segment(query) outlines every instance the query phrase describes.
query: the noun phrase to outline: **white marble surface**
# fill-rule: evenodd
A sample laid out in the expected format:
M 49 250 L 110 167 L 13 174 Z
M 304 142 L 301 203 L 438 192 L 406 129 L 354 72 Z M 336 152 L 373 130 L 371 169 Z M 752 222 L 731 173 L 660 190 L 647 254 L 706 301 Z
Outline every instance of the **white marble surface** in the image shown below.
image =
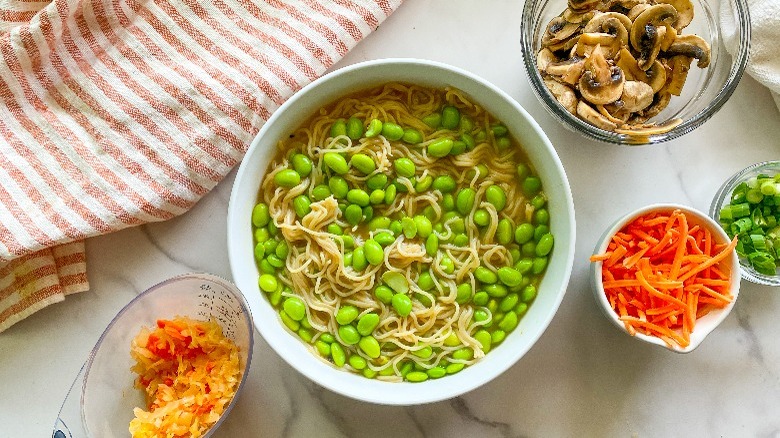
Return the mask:
M 509 371 L 485 386 L 452 400 L 412 408 L 378 406 L 354 401 L 322 389 L 290 368 L 258 336 L 248 386 L 217 437 L 281 436 L 401 436 L 406 437 L 497 436 L 780 436 L 780 342 L 777 336 L 780 290 L 744 283 L 735 309 L 725 322 L 692 354 L 680 355 L 633 340 L 612 327 L 599 312 L 589 291 L 587 257 L 604 227 L 629 210 L 653 202 L 676 202 L 706 210 L 720 183 L 734 172 L 754 162 L 780 158 L 780 116 L 767 90 L 748 77 L 744 78 L 731 99 L 711 121 L 687 136 L 661 146 L 630 148 L 594 143 L 562 128 L 542 107 L 529 88 L 518 50 L 521 1 L 409 1 L 343 60 L 339 66 L 381 57 L 421 57 L 449 63 L 479 74 L 514 96 L 537 120 L 555 145 L 570 178 L 577 216 L 576 261 L 567 294 L 553 322 L 536 346 Z M 187 214 L 169 222 L 135 228 L 87 241 L 91 290 L 47 308 L 0 335 L 0 437 L 49 437 L 60 404 L 92 346 L 115 313 L 142 289 L 174 275 L 191 271 L 205 271 L 228 277 L 225 220 L 232 175 Z

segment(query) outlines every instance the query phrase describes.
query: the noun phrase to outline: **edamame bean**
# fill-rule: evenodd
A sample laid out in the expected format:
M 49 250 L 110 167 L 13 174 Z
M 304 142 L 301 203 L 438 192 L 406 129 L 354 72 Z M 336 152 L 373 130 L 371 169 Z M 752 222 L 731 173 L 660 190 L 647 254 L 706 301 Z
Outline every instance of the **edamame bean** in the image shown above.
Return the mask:
M 446 370 L 447 374 L 454 374 L 462 370 L 465 366 L 465 364 L 461 363 L 451 363 L 446 366 Z
M 489 302 L 490 297 L 487 292 L 483 291 L 478 291 L 474 296 L 472 300 L 475 305 L 484 306 Z
M 328 185 L 331 192 L 335 198 L 340 199 L 345 198 L 349 190 L 349 186 L 347 182 L 344 178 L 337 176 L 333 176 L 328 181 Z
M 380 355 L 380 347 L 378 341 L 374 337 L 370 336 L 366 336 L 361 338 L 358 345 L 361 350 L 372 359 L 377 359 Z
M 499 305 L 499 310 L 503 312 L 507 312 L 511 310 L 516 306 L 519 301 L 519 295 L 514 293 L 508 295 L 502 299 Z
M 485 284 L 494 284 L 498 281 L 498 277 L 496 273 L 487 268 L 483 266 L 478 266 L 474 271 L 474 277 L 482 283 Z
M 433 180 L 432 186 L 434 190 L 439 190 L 442 194 L 451 193 L 456 187 L 456 181 L 452 176 L 448 175 L 440 175 Z
M 535 255 L 536 242 L 532 241 L 527 242 L 521 246 L 521 253 L 525 256 L 530 256 L 528 257 Z
M 279 187 L 288 188 L 292 188 L 301 183 L 301 177 L 299 173 L 294 170 L 290 169 L 285 169 L 278 172 L 274 175 L 274 181 Z
M 469 242 L 469 239 L 467 235 L 460 233 L 461 234 L 456 234 L 454 238 L 453 239 L 453 243 L 455 246 L 462 247 L 466 246 Z
M 498 124 L 491 126 L 491 130 L 494 136 L 498 138 L 499 137 L 507 136 L 508 130 L 504 125 L 500 124 Z
M 367 364 L 366 360 L 362 357 L 356 354 L 354 354 L 349 357 L 348 361 L 351 367 L 352 367 L 357 370 L 362 370 L 366 368 Z
M 367 378 L 370 379 L 372 379 L 377 376 L 378 373 L 370 368 L 364 368 L 362 371 L 362 375 Z
M 482 322 L 487 320 L 490 316 L 486 310 L 482 309 L 478 309 L 476 310 L 475 310 L 472 317 L 473 317 L 474 321 L 478 322 Z
M 542 237 L 550 231 L 548 226 L 543 224 L 535 227 L 534 232 L 534 241 L 538 244 Z
M 430 156 L 439 158 L 447 156 L 453 148 L 453 141 L 447 138 L 443 138 L 435 141 L 428 145 L 427 150 L 428 155 Z
M 548 263 L 548 261 L 547 257 L 537 257 L 533 259 L 532 273 L 535 274 L 541 274 L 545 270 Z
M 354 326 L 350 325 L 343 325 L 338 328 L 338 334 L 342 341 L 347 345 L 353 345 L 358 344 L 361 338 L 357 330 Z
M 448 274 L 452 274 L 455 270 L 455 266 L 453 260 L 449 257 L 447 256 L 443 256 L 440 260 L 439 264 L 442 271 Z
M 450 193 L 446 193 L 442 198 L 441 205 L 444 210 L 448 212 L 454 210 L 455 208 L 455 200 L 454 196 Z
M 515 264 L 514 268 L 519 272 L 522 274 L 524 274 L 528 272 L 532 269 L 533 265 L 533 260 L 532 260 L 528 258 L 523 258 L 525 259 L 521 259 Z
M 278 281 L 276 277 L 272 275 L 268 274 L 263 274 L 259 277 L 258 282 L 260 289 L 266 292 L 271 292 L 277 289 L 278 285 Z
M 338 367 L 343 367 L 346 362 L 346 355 L 344 350 L 339 343 L 331 344 L 331 350 L 330 355 L 334 364 Z
M 334 173 L 341 175 L 345 174 L 349 172 L 349 164 L 343 156 L 338 153 L 333 152 L 329 152 L 324 154 L 323 160 L 326 166 L 331 169 Z M 335 192 L 332 187 L 331 186 L 331 190 Z
M 506 332 L 510 332 L 515 329 L 518 323 L 518 319 L 517 314 L 513 311 L 508 311 L 505 315 L 499 324 L 500 329 Z
M 385 122 L 382 128 L 382 134 L 387 140 L 391 141 L 395 141 L 399 140 L 403 137 L 404 131 L 402 127 L 397 124 L 390 122 Z
M 375 289 L 374 294 L 380 302 L 387 304 L 391 303 L 392 298 L 394 293 L 388 286 L 380 285 Z
M 425 244 L 426 252 L 429 256 L 433 257 L 437 253 L 439 244 L 439 239 L 437 235 L 432 233 L 427 238 Z
M 484 287 L 485 292 L 490 296 L 494 298 L 500 298 L 504 297 L 508 294 L 508 290 L 504 285 L 500 284 L 491 284 Z M 494 311 L 497 309 L 492 309 L 490 310 Z
M 338 119 L 331 125 L 330 132 L 330 136 L 333 138 L 340 136 L 346 135 L 346 122 L 342 119 Z
M 296 321 L 301 321 L 306 315 L 306 306 L 304 302 L 299 298 L 295 297 L 290 297 L 285 300 L 283 304 L 283 308 L 287 315 L 291 318 Z
M 312 160 L 308 156 L 299 153 L 292 156 L 291 162 L 294 170 L 302 177 L 307 177 L 311 173 L 313 166 Z
M 416 169 L 414 162 L 408 158 L 403 157 L 395 160 L 394 163 L 394 167 L 398 175 L 403 177 L 410 178 L 415 175 Z
M 419 193 L 421 193 L 427 190 L 430 188 L 433 180 L 432 176 L 428 175 L 426 175 L 426 176 L 422 178 L 417 180 L 415 186 L 415 191 Z
M 381 133 L 383 128 L 383 122 L 377 119 L 372 119 L 367 130 L 366 129 L 365 136 L 368 138 L 376 137 Z
M 363 207 L 362 210 L 363 218 L 364 220 L 369 221 L 373 219 L 374 215 L 373 211 L 373 207 L 369 205 L 370 206 Z
M 434 288 L 435 284 L 432 276 L 429 271 L 423 271 L 419 276 L 417 282 L 417 286 L 424 291 L 428 291 Z
M 385 191 L 382 189 L 374 189 L 369 196 L 369 201 L 371 205 L 377 205 L 383 203 L 385 198 Z
M 479 209 L 475 211 L 473 218 L 474 223 L 479 226 L 487 226 L 490 222 L 490 216 L 488 212 L 484 209 Z
M 542 237 L 536 246 L 535 250 L 535 254 L 539 257 L 544 257 L 548 255 L 551 251 L 553 247 L 554 239 L 552 234 L 548 233 L 542 236 Z
M 353 252 L 353 256 L 352 267 L 357 271 L 361 271 L 365 270 L 368 265 L 368 262 L 365 253 L 364 247 L 357 247 Z
M 522 281 L 522 275 L 516 270 L 510 267 L 502 267 L 497 270 L 498 277 L 505 286 L 511 287 L 519 285 Z
M 320 355 L 324 357 L 329 357 L 331 352 L 331 344 L 319 340 L 315 342 L 315 346 Z
M 291 331 L 296 332 L 300 329 L 300 323 L 289 316 L 284 310 L 280 310 L 279 313 L 281 319 L 285 326 L 287 326 Z
M 398 272 L 392 271 L 386 271 L 382 276 L 382 281 L 397 293 L 404 294 L 408 293 L 409 287 L 408 282 L 404 275 Z
M 485 195 L 486 200 L 490 203 L 494 205 L 497 211 L 501 211 L 506 205 L 507 200 L 505 192 L 499 185 L 493 185 L 489 186 L 486 190 Z
M 342 235 L 339 239 L 343 242 L 345 249 L 350 249 L 354 248 L 354 239 L 352 236 L 348 235 Z
M 402 137 L 402 141 L 409 144 L 418 144 L 423 141 L 423 137 L 421 133 L 417 129 L 409 128 L 405 130 L 404 129 L 404 133 Z
M 440 127 L 441 123 L 441 114 L 435 113 L 426 116 L 422 118 L 422 120 L 425 124 L 434 129 L 436 129 Z
M 257 262 L 259 262 L 263 260 L 265 256 L 265 248 L 263 243 L 259 241 L 254 248 L 254 256 Z
M 427 359 L 431 356 L 433 352 L 431 347 L 429 346 L 424 346 L 423 348 L 416 350 L 412 350 L 412 354 L 423 359 Z
M 413 218 L 409 217 L 404 217 L 401 221 L 401 225 L 403 230 L 404 236 L 408 239 L 412 239 L 416 236 L 417 232 L 417 227 L 415 222 Z
M 281 268 L 284 266 L 285 262 L 275 254 L 271 254 L 266 257 L 266 259 L 270 264 L 276 268 Z
M 474 339 L 480 344 L 482 348 L 481 348 L 484 353 L 488 353 L 491 349 L 492 343 L 492 338 L 490 333 L 486 330 L 482 329 L 477 331 L 474 335 Z
M 427 238 L 432 232 L 432 224 L 430 220 L 425 216 L 418 215 L 414 217 L 414 221 L 416 226 L 417 234 L 422 238 Z
M 373 159 L 369 156 L 361 153 L 357 153 L 352 156 L 350 160 L 350 164 L 359 171 L 366 175 L 370 174 L 376 169 L 376 165 Z
M 466 145 L 466 149 L 471 150 L 476 146 L 476 142 L 474 138 L 471 134 L 467 133 L 464 132 L 461 136 L 461 141 Z
M 300 195 L 295 198 L 294 197 L 293 206 L 297 216 L 300 218 L 302 218 L 311 212 L 311 202 L 308 196 L 304 195 Z
M 536 209 L 541 209 L 546 203 L 546 196 L 542 193 L 541 193 L 537 195 L 531 200 L 531 205 Z
M 359 205 L 361 207 L 367 207 L 370 203 L 370 196 L 364 190 L 360 189 L 350 189 L 347 194 L 347 201 L 351 202 L 351 203 Z
M 404 317 L 408 316 L 411 312 L 412 308 L 412 302 L 410 298 L 406 295 L 401 293 L 396 293 L 392 298 L 391 303 L 393 307 L 400 316 Z
M 538 209 L 534 214 L 534 222 L 537 224 L 545 224 L 549 223 L 549 212 L 545 209 Z
M 363 212 L 360 206 L 355 204 L 351 204 L 345 209 L 344 216 L 347 222 L 353 226 L 359 224 L 362 219 Z
M 519 296 L 520 300 L 525 303 L 529 303 L 529 302 L 533 301 L 537 294 L 537 288 L 533 285 L 527 285 L 522 291 Z
M 475 190 L 469 187 L 460 190 L 457 195 L 456 201 L 456 205 L 457 211 L 463 215 L 467 215 L 472 209 L 474 205 L 476 194 Z
M 339 325 L 345 325 L 349 324 L 357 318 L 359 311 L 355 306 L 349 305 L 344 306 L 340 307 L 336 314 L 335 319 Z
M 312 190 L 312 198 L 316 201 L 321 201 L 331 196 L 331 192 L 329 187 L 325 184 L 321 184 L 316 186 Z
M 382 173 L 378 173 L 373 175 L 366 180 L 366 185 L 370 190 L 384 189 L 387 184 L 388 179 L 387 175 Z
M 283 241 L 280 241 L 275 250 L 275 252 L 276 256 L 283 260 L 287 258 L 287 256 L 289 253 L 289 246 L 286 240 L 281 240 Z
M 503 151 L 507 149 L 511 146 L 511 140 L 507 137 L 502 137 L 497 139 L 496 140 L 496 147 L 498 151 Z
M 353 260 L 353 253 L 351 252 L 346 252 L 343 257 L 344 265 L 345 267 L 350 266 L 352 266 Z
M 441 121 L 441 125 L 443 128 L 453 130 L 457 128 L 460 122 L 460 112 L 457 108 L 447 105 L 442 110 Z
M 252 215 L 252 222 L 254 226 L 259 228 L 264 227 L 268 224 L 270 220 L 270 216 L 268 206 L 264 203 L 259 203 L 253 208 Z
M 266 274 L 275 275 L 276 271 L 276 268 L 270 265 L 267 260 L 263 259 L 258 265 L 260 270 L 263 274 Z
M 413 371 L 408 373 L 405 377 L 409 382 L 422 382 L 428 379 L 428 374 L 424 372 L 420 371 Z
M 254 233 L 254 237 L 255 239 L 258 243 L 262 243 L 266 241 L 270 238 L 270 233 L 269 233 L 267 228 L 263 227 L 264 228 L 257 228 Z
M 391 234 L 387 232 L 380 232 L 382 233 L 378 233 L 374 236 L 374 240 L 378 243 L 383 247 L 384 247 L 391 244 L 395 241 L 395 237 Z
M 493 345 L 499 344 L 500 343 L 504 340 L 506 336 L 506 332 L 502 330 L 496 330 L 491 333 L 491 340 Z
M 385 204 L 390 205 L 394 202 L 397 193 L 397 189 L 396 186 L 391 184 L 386 188 L 385 193 L 385 199 L 384 197 Z
M 516 228 L 514 237 L 517 244 L 522 245 L 528 242 L 532 239 L 534 230 L 533 226 L 529 223 L 523 223 Z
M 319 339 L 323 341 L 328 343 L 332 343 L 335 342 L 335 337 L 330 333 L 329 333 L 326 332 L 321 334 Z
M 500 220 L 497 227 L 496 236 L 498 242 L 503 245 L 507 245 L 511 243 L 513 239 L 513 226 L 510 220 L 506 218 Z
M 470 283 L 464 283 L 457 286 L 457 290 L 456 301 L 459 304 L 464 304 L 471 300 L 472 291 L 473 291 L 472 287 Z
M 460 140 L 452 142 L 454 143 L 450 151 L 450 155 L 458 155 L 464 152 L 467 148 L 467 147 L 466 143 Z
M 360 139 L 363 135 L 364 129 L 363 122 L 355 117 L 350 117 L 346 124 L 346 135 L 349 136 L 352 140 L 356 140 Z
M 300 338 L 305 342 L 307 343 L 311 343 L 313 338 L 313 334 L 311 330 L 303 327 L 301 327 L 298 331 L 297 333 Z
M 471 360 L 473 357 L 473 350 L 469 347 L 465 347 L 454 351 L 452 354 L 452 358 L 458 360 Z
M 541 188 L 541 182 L 538 177 L 532 176 L 528 176 L 523 180 L 522 187 L 524 194 L 528 197 L 534 196 Z
M 367 336 L 371 334 L 378 325 L 380 321 L 379 315 L 375 313 L 367 313 L 361 317 L 358 321 L 357 326 L 357 330 L 359 334 L 363 336 Z
M 427 375 L 431 378 L 435 379 L 443 377 L 447 374 L 447 372 L 445 368 L 441 366 L 437 366 L 427 370 Z
M 363 246 L 366 259 L 371 265 L 376 266 L 380 264 L 384 261 L 384 254 L 382 246 L 377 242 L 373 239 L 368 239 L 364 242 L 364 246 Z
M 391 222 L 390 218 L 383 216 L 379 216 L 374 218 L 369 222 L 368 226 L 370 231 L 375 231 L 379 229 L 388 229 Z
M 522 255 L 520 250 L 518 246 L 513 244 L 512 243 L 510 250 L 510 255 L 512 259 L 513 263 L 515 263 L 521 259 Z

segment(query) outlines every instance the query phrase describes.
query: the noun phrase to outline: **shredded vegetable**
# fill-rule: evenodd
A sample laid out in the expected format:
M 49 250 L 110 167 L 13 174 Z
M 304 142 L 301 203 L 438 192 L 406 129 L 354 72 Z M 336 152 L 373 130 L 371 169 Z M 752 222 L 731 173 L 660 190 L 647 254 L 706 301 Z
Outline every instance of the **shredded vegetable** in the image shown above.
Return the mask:
M 602 279 L 606 297 L 630 334 L 641 333 L 659 338 L 671 346 L 687 347 L 697 319 L 705 315 L 713 309 L 726 307 L 732 300 L 730 289 L 730 269 L 720 263 L 731 254 L 737 243 L 736 238 L 727 244 L 717 244 L 708 229 L 697 225 L 689 226 L 688 219 L 679 209 L 670 212 L 649 214 L 638 217 L 613 236 L 605 252 L 591 257 L 592 262 L 602 262 Z
M 225 337 L 216 321 L 200 321 L 182 317 L 171 320 L 158 320 L 154 331 L 144 327 L 131 343 L 131 354 L 136 363 L 131 369 L 138 375 L 136 386 L 145 392 L 148 405 L 146 410 L 134 408 L 135 417 L 130 423 L 129 430 L 134 438 L 170 437 L 200 437 L 218 420 L 235 393 L 241 377 L 239 349 L 233 342 Z

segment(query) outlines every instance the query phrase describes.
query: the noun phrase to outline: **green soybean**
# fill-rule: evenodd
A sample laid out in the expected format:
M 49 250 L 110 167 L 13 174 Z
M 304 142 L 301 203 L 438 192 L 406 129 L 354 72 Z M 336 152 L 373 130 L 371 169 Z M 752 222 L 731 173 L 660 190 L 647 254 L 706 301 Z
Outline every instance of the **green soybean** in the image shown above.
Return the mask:
M 524 193 L 527 197 L 533 196 L 538 193 L 541 188 L 541 183 L 540 179 L 534 176 L 528 176 L 523 180 L 522 185 L 522 189 Z
M 433 113 L 426 116 L 422 118 L 422 120 L 425 124 L 434 129 L 436 129 L 440 127 L 441 123 L 441 114 L 437 113 Z
M 519 294 L 512 293 L 503 298 L 499 304 L 499 310 L 503 312 L 507 312 L 511 310 L 516 306 L 519 301 Z
M 324 154 L 323 159 L 325 165 L 337 174 L 341 175 L 345 174 L 349 172 L 350 165 L 342 155 L 338 153 L 334 152 L 329 152 Z M 333 190 L 332 186 L 330 190 Z
M 472 318 L 473 316 L 474 321 L 478 322 L 482 322 L 487 320 L 490 316 L 488 312 L 486 310 L 482 309 L 476 309 L 474 312 Z
M 370 379 L 372 379 L 377 376 L 378 373 L 370 368 L 364 368 L 362 371 L 362 375 L 367 378 Z
M 473 351 L 472 349 L 468 347 L 464 347 L 454 351 L 452 354 L 452 358 L 458 360 L 471 360 L 473 357 Z
M 371 334 L 380 322 L 380 317 L 375 313 L 367 313 L 361 317 L 358 321 L 357 326 L 357 330 L 359 334 L 363 336 L 367 336 Z
M 443 193 L 449 193 L 453 191 L 456 187 L 456 181 L 452 176 L 448 175 L 440 175 L 433 180 L 432 186 L 434 190 L 438 190 Z
M 361 271 L 365 270 L 368 265 L 367 259 L 366 259 L 363 247 L 357 247 L 353 252 L 353 256 L 352 267 L 357 271 Z
M 363 207 L 362 211 L 363 217 L 364 220 L 368 221 L 372 220 L 374 216 L 373 207 L 369 205 L 370 206 Z
M 546 269 L 548 261 L 547 257 L 537 257 L 533 259 L 532 273 L 535 274 L 541 274 Z
M 374 236 L 374 240 L 378 243 L 383 247 L 387 246 L 395 241 L 395 237 L 390 233 L 386 232 L 380 232 L 382 233 L 378 233 Z
M 360 206 L 355 204 L 350 204 L 346 209 L 344 213 L 345 220 L 350 224 L 354 226 L 355 225 L 359 224 L 363 216 L 363 212 Z
M 433 180 L 432 176 L 428 175 L 426 175 L 426 176 L 417 180 L 415 184 L 415 191 L 419 193 L 421 193 L 429 189 L 431 186 Z
M 454 273 L 455 267 L 453 260 L 449 257 L 447 256 L 443 256 L 440 260 L 439 264 L 441 269 L 442 269 L 445 273 L 450 274 Z
M 419 215 L 414 217 L 414 221 L 416 226 L 417 234 L 422 238 L 427 238 L 432 232 L 432 223 L 428 217 Z
M 484 353 L 488 353 L 491 349 L 492 343 L 492 338 L 490 333 L 486 330 L 482 329 L 477 331 L 474 335 L 474 339 L 480 344 Z
M 479 226 L 487 226 L 490 222 L 490 216 L 486 209 L 479 209 L 475 211 L 473 218 L 474 223 Z
M 292 156 L 291 162 L 294 170 L 302 177 L 307 177 L 311 172 L 313 168 L 313 164 L 311 159 L 305 155 L 299 153 Z
M 408 282 L 404 275 L 398 272 L 392 271 L 386 271 L 382 276 L 382 281 L 388 286 L 396 292 L 402 294 L 407 293 L 409 289 Z
M 524 274 L 528 272 L 532 269 L 533 265 L 533 260 L 532 260 L 528 258 L 523 258 L 525 259 L 520 259 L 517 263 L 516 262 L 514 267 L 519 273 Z
M 550 231 L 548 226 L 543 224 L 535 227 L 534 232 L 534 241 L 538 244 L 542 237 Z
M 465 364 L 461 363 L 451 363 L 446 366 L 446 370 L 447 374 L 454 374 L 462 370 L 465 366 Z
M 312 193 L 312 198 L 316 201 L 321 201 L 331 196 L 331 190 L 326 184 L 322 184 L 315 186 L 312 190 L 311 195 Z
M 476 146 L 476 141 L 474 137 L 470 134 L 464 132 L 461 136 L 461 141 L 465 144 L 466 148 L 466 149 L 471 150 Z
M 281 240 L 283 241 L 280 241 L 275 250 L 275 255 L 281 259 L 286 259 L 288 254 L 289 254 L 289 246 L 286 240 Z
M 342 341 L 347 345 L 353 345 L 357 344 L 360 340 L 360 336 L 357 330 L 354 326 L 350 325 L 343 325 L 338 328 L 338 334 Z
M 522 281 L 522 275 L 518 271 L 513 268 L 509 267 L 502 267 L 498 269 L 497 274 L 502 283 L 509 287 L 518 286 Z
M 505 297 L 508 293 L 508 289 L 504 285 L 500 284 L 491 284 L 484 287 L 484 289 L 490 297 L 496 298 L 500 298 Z
M 492 125 L 490 129 L 495 137 L 502 137 L 507 135 L 508 133 L 508 129 L 503 125 L 501 124 Z
M 329 357 L 331 352 L 331 344 L 319 340 L 315 342 L 315 346 L 320 355 L 324 357 Z
M 527 303 L 533 301 L 537 294 L 537 288 L 533 285 L 528 285 L 521 292 L 519 297 L 522 302 Z
M 464 234 L 460 233 L 455 235 L 453 239 L 453 243 L 455 246 L 462 247 L 466 246 L 468 244 L 469 240 L 468 236 Z
M 259 241 L 254 248 L 254 256 L 257 262 L 259 262 L 263 260 L 265 256 L 265 248 L 263 243 Z
M 447 374 L 447 372 L 445 368 L 441 366 L 437 366 L 431 368 L 426 371 L 426 374 L 431 378 L 435 379 L 443 377 Z
M 413 239 L 417 234 L 417 227 L 415 222 L 413 218 L 409 217 L 405 217 L 401 219 L 401 224 L 403 231 L 404 236 L 408 239 Z
M 534 214 L 534 222 L 537 224 L 545 224 L 549 223 L 549 212 L 545 209 L 538 209 Z
M 353 252 L 346 252 L 343 257 L 344 265 L 345 267 L 350 266 L 352 266 L 353 262 Z
M 492 284 L 498 282 L 498 277 L 496 273 L 487 268 L 483 266 L 478 266 L 474 271 L 474 277 L 482 283 L 485 284 Z
M 503 137 L 496 139 L 496 147 L 499 151 L 503 151 L 511 147 L 511 140 L 507 137 Z
M 338 119 L 331 125 L 330 132 L 330 136 L 336 138 L 334 137 L 346 135 L 346 123 L 344 119 Z
M 475 189 L 470 188 L 464 188 L 459 191 L 457 195 L 456 201 L 456 205 L 457 211 L 464 215 L 469 213 L 473 207 L 475 201 L 476 195 Z
M 370 231 L 375 231 L 379 229 L 388 229 L 391 223 L 391 219 L 387 217 L 383 216 L 377 216 L 370 221 L 368 225 Z
M 414 355 L 423 359 L 427 359 L 428 358 L 432 355 L 433 351 L 431 346 L 426 345 L 422 348 L 417 350 L 413 350 L 410 352 Z
M 295 297 L 290 297 L 285 300 L 283 304 L 283 308 L 289 317 L 296 321 L 301 321 L 306 315 L 306 306 L 304 302 L 299 298 Z
M 545 194 L 541 193 L 537 195 L 531 200 L 531 205 L 536 209 L 540 209 L 545 205 L 547 200 Z
M 340 307 L 336 314 L 335 318 L 339 325 L 344 325 L 349 324 L 357 318 L 359 311 L 355 306 L 349 305 L 344 306 Z
M 343 348 L 337 343 L 333 343 L 335 344 L 331 344 L 331 350 L 330 355 L 334 364 L 339 367 L 343 367 L 346 362 L 346 354 Z
M 369 201 L 371 205 L 377 205 L 383 203 L 385 199 L 385 191 L 382 189 L 375 189 L 370 193 L 369 197 Z
M 374 294 L 380 302 L 387 304 L 391 303 L 394 292 L 388 286 L 380 285 L 375 289 Z
M 408 373 L 405 377 L 409 382 L 422 382 L 428 379 L 429 377 L 427 373 L 420 371 L 413 371 Z
M 380 189 L 384 189 L 387 184 L 388 179 L 387 175 L 382 173 L 378 173 L 373 175 L 366 180 L 366 185 L 369 189 L 373 190 Z
M 271 292 L 277 289 L 278 285 L 278 281 L 276 277 L 272 275 L 268 274 L 264 274 L 259 277 L 258 282 L 259 286 L 263 291 L 267 292 Z
M 428 155 L 430 156 L 439 158 L 447 156 L 453 148 L 453 140 L 447 138 L 443 138 L 435 141 L 428 145 L 427 150 Z
M 313 338 L 313 334 L 311 330 L 303 327 L 301 327 L 297 332 L 298 335 L 303 341 L 307 343 L 311 343 Z
M 351 202 L 351 203 L 359 205 L 361 207 L 365 207 L 370 205 L 370 196 L 364 190 L 360 189 L 350 189 L 347 194 L 347 201 Z
M 266 259 L 270 264 L 276 268 L 281 268 L 284 266 L 285 262 L 275 254 L 271 254 L 266 257 Z
M 544 257 L 548 255 L 551 251 L 553 247 L 554 239 L 552 234 L 548 233 L 543 235 L 540 240 L 537 244 L 535 250 L 535 254 L 539 257 Z
M 266 255 L 267 254 L 268 255 L 272 253 L 275 253 L 276 247 L 278 246 L 278 242 L 274 239 L 271 239 L 267 240 L 263 243 Z
M 498 242 L 503 245 L 507 245 L 511 243 L 513 239 L 513 226 L 510 220 L 506 218 L 500 220 L 497 227 L 496 236 Z
M 348 235 L 343 235 L 339 238 L 344 244 L 345 249 L 350 249 L 354 248 L 354 239 L 352 236 Z
M 369 156 L 365 154 L 360 153 L 356 153 L 351 157 L 350 162 L 351 166 L 355 168 L 359 171 L 366 175 L 370 174 L 376 170 L 376 165 L 373 159 Z
M 432 233 L 427 238 L 425 244 L 426 252 L 429 256 L 433 257 L 437 253 L 439 245 L 439 239 L 437 235 Z
M 356 140 L 360 139 L 363 135 L 364 129 L 363 122 L 355 117 L 350 117 L 346 123 L 346 135 L 350 137 L 352 140 Z
M 408 316 L 411 312 L 412 308 L 412 302 L 410 298 L 406 295 L 402 293 L 396 293 L 392 298 L 391 302 L 392 306 L 400 316 L 404 317 Z
M 484 306 L 489 302 L 490 297 L 487 292 L 483 291 L 478 291 L 480 292 L 475 293 L 472 300 L 475 305 Z
M 516 228 L 514 237 L 517 244 L 522 245 L 528 242 L 533 238 L 534 228 L 530 223 L 523 223 Z
M 258 265 L 260 270 L 263 274 L 266 274 L 275 275 L 276 271 L 276 268 L 270 265 L 267 260 L 263 259 Z
M 356 354 L 354 354 L 349 357 L 348 362 L 350 366 L 357 370 L 362 370 L 366 368 L 367 364 L 366 360 L 363 357 Z
M 291 331 L 296 332 L 300 329 L 300 323 L 289 316 L 283 309 L 279 311 L 280 318 L 284 324 L 284 325 L 288 327 Z
M 403 131 L 402 141 L 409 144 L 418 144 L 423 141 L 423 137 L 421 133 L 415 129 L 409 128 Z
M 253 208 L 252 215 L 252 222 L 254 226 L 259 228 L 264 227 L 268 224 L 270 220 L 270 216 L 268 206 L 264 203 L 259 203 Z
M 361 338 L 358 344 L 359 348 L 367 355 L 371 358 L 375 359 L 379 357 L 381 352 L 379 343 L 374 337 L 370 336 L 366 336 Z
M 432 276 L 429 271 L 423 271 L 419 276 L 417 282 L 417 286 L 424 291 L 428 291 L 434 288 L 435 284 Z
M 403 157 L 395 160 L 394 163 L 394 167 L 398 175 L 403 177 L 410 178 L 415 175 L 416 169 L 414 162 L 408 158 Z
M 505 338 L 507 333 L 503 330 L 496 330 L 491 333 L 491 340 L 493 345 L 495 345 L 501 343 Z
M 441 121 L 441 125 L 443 128 L 453 130 L 457 128 L 460 122 L 460 111 L 456 108 L 452 106 L 445 106 L 442 110 Z
M 522 181 L 530 174 L 530 170 L 528 166 L 525 164 L 521 163 L 517 165 L 516 172 L 519 180 Z
M 456 141 L 454 141 L 453 144 L 452 148 L 450 152 L 450 155 L 458 155 L 464 152 L 467 148 L 467 147 L 466 143 L 460 140 Z
M 376 266 L 380 264 L 384 261 L 384 254 L 382 246 L 377 242 L 373 239 L 368 239 L 364 242 L 364 246 L 363 246 L 366 259 L 371 265 Z
M 274 182 L 279 186 L 285 188 L 291 188 L 301 183 L 301 177 L 299 173 L 294 170 L 290 169 L 286 169 L 278 172 L 274 175 Z
M 397 124 L 390 122 L 384 122 L 382 129 L 382 134 L 387 140 L 391 141 L 395 141 L 399 140 L 403 137 L 404 131 L 402 127 Z
M 455 200 L 454 196 L 450 193 L 446 193 L 442 198 L 441 205 L 444 210 L 448 212 L 454 210 L 455 208 Z
M 304 195 L 300 195 L 295 198 L 294 197 L 293 206 L 297 216 L 300 218 L 302 218 L 311 212 L 311 201 L 308 196 Z
M 470 283 L 464 283 L 457 286 L 457 290 L 456 301 L 459 304 L 464 304 L 468 302 L 471 298 L 473 289 Z
M 499 328 L 505 332 L 509 332 L 515 329 L 518 323 L 518 318 L 517 314 L 513 311 L 508 311 L 505 315 L 499 324 Z
M 349 190 L 349 186 L 347 182 L 344 178 L 337 176 L 333 176 L 328 181 L 328 185 L 331 192 L 335 198 L 340 199 L 345 198 Z
M 255 230 L 254 235 L 255 240 L 259 243 L 262 243 L 266 241 L 270 238 L 270 233 L 269 233 L 267 228 L 263 227 L 264 228 L 259 228 Z
M 385 199 L 384 197 L 385 204 L 390 205 L 394 202 L 397 193 L 397 189 L 396 186 L 391 184 L 391 185 L 386 188 L 385 193 Z
M 501 211 L 506 205 L 507 199 L 505 191 L 498 185 L 493 185 L 489 186 L 486 190 L 485 195 L 486 200 L 490 203 L 494 205 L 497 211 Z
M 376 137 L 381 133 L 383 128 L 383 122 L 377 119 L 372 119 L 364 135 L 368 138 Z

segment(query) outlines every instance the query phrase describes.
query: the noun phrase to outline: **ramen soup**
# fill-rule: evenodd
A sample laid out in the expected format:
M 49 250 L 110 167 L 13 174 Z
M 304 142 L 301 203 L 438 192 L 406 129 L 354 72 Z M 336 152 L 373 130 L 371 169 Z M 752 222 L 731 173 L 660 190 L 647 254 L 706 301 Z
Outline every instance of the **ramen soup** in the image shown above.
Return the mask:
M 513 331 L 534 300 L 553 246 L 547 200 L 531 163 L 505 126 L 457 89 L 428 88 L 398 83 L 390 83 L 344 97 L 323 108 L 278 144 L 278 150 L 266 172 L 252 216 L 260 288 L 278 311 L 281 322 L 321 359 L 347 371 L 382 380 L 418 382 L 455 373 L 476 362 L 497 346 Z

